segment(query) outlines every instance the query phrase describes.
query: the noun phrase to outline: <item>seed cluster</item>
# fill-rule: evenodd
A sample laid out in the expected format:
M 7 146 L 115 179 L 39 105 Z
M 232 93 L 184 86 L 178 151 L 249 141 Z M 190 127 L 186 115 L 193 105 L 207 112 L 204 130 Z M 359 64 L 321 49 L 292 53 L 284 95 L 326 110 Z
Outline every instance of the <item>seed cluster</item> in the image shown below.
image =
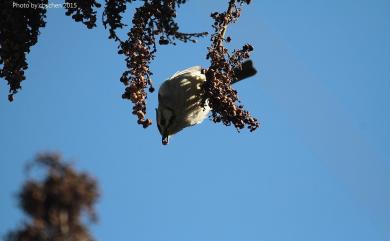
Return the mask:
M 250 53 L 254 48 L 249 44 L 244 45 L 241 50 L 236 50 L 230 55 L 228 49 L 224 47 L 223 43 L 232 41 L 230 37 L 225 38 L 224 36 L 228 25 L 235 22 L 239 18 L 242 4 L 250 4 L 250 0 L 230 0 L 228 10 L 221 13 L 216 12 L 211 14 L 214 21 L 213 27 L 215 32 L 211 37 L 212 44 L 208 49 L 207 59 L 210 59 L 211 65 L 205 72 L 207 80 L 203 86 L 204 91 L 203 100 L 204 105 L 207 99 L 209 105 L 212 109 L 211 119 L 215 122 L 220 122 L 228 126 L 233 124 L 237 131 L 246 127 L 251 131 L 256 130 L 259 126 L 257 119 L 253 118 L 247 110 L 240 104 L 237 91 L 232 88 L 232 84 L 236 78 L 235 74 L 236 70 L 241 68 L 243 61 L 249 58 Z
M 106 15 L 105 25 L 109 24 L 110 38 L 114 39 L 120 43 L 118 54 L 124 54 L 127 68 L 122 75 L 120 79 L 122 83 L 126 86 L 125 91 L 121 97 L 129 100 L 134 104 L 132 113 L 137 116 L 139 124 L 145 128 L 151 125 L 152 121 L 145 117 L 146 113 L 146 104 L 147 94 L 146 89 L 149 88 L 149 93 L 154 91 L 151 77 L 152 73 L 149 66 L 151 61 L 155 58 L 157 38 L 160 45 L 175 44 L 175 40 L 196 42 L 195 38 L 207 35 L 207 32 L 199 33 L 183 33 L 179 31 L 179 27 L 175 20 L 176 16 L 176 8 L 185 2 L 185 0 L 144 0 L 144 4 L 140 7 L 136 8 L 132 21 L 133 26 L 128 34 L 128 39 L 122 42 L 116 34 L 115 30 L 124 26 L 121 22 L 121 18 L 120 14 L 126 10 L 125 1 L 119 1 L 115 3 L 106 2 L 106 6 L 105 17 Z
M 65 4 L 64 5 L 67 9 L 65 13 L 68 16 L 72 16 L 73 19 L 77 22 L 81 22 L 86 25 L 88 29 L 93 29 L 91 28 L 96 27 L 96 9 L 94 8 L 100 8 L 102 4 L 100 4 L 94 0 L 65 0 Z
M 21 83 L 25 78 L 25 70 L 29 67 L 25 57 L 30 51 L 31 46 L 37 43 L 39 33 L 39 29 L 45 26 L 46 13 L 46 9 L 42 8 L 35 9 L 31 8 L 24 8 L 13 6 L 14 5 L 27 3 L 27 1 L 16 0 L 12 1 L 0 1 L 0 77 L 5 79 L 8 83 L 9 87 L 8 101 L 13 101 L 13 95 L 17 93 L 21 88 Z M 38 0 L 33 3 L 40 4 L 47 4 L 48 0 Z
M 44 154 L 38 156 L 33 164 L 38 164 L 47 168 L 48 172 L 43 180 L 28 180 L 24 185 L 19 197 L 20 205 L 24 212 L 30 216 L 30 222 L 24 224 L 20 229 L 10 232 L 6 237 L 5 241 L 29 241 L 33 240 L 46 241 L 92 241 L 93 239 L 90 235 L 88 230 L 81 220 L 81 215 L 86 212 L 89 216 L 91 221 L 96 221 L 96 215 L 94 211 L 93 206 L 99 196 L 96 181 L 87 174 L 78 172 L 69 165 L 64 163 L 59 155 L 55 154 Z

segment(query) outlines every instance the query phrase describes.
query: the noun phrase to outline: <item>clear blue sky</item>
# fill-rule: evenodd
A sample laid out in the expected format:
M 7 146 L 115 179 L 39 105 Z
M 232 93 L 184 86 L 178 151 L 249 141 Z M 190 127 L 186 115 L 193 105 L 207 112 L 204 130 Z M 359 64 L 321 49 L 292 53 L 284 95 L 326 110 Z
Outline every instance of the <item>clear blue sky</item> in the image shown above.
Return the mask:
M 121 56 L 116 54 L 116 45 L 107 38 L 108 34 L 102 27 L 90 30 L 66 17 L 61 9 L 48 9 L 48 23 L 28 58 L 30 64 L 22 90 L 11 104 L 6 101 L 8 88 L 2 79 L 0 88 L 0 236 L 21 223 L 23 215 L 17 207 L 15 195 L 23 182 L 23 166 L 39 151 L 59 151 L 68 159 L 74 160 L 77 168 L 87 171 L 98 178 L 103 196 L 96 207 L 101 221 L 91 229 L 98 241 L 346 241 L 390 241 L 390 94 L 390 2 L 386 0 L 337 0 L 317 1 L 287 0 L 283 1 L 257 0 L 243 11 L 241 19 L 228 30 L 233 39 L 232 48 L 249 42 L 254 44 L 253 59 L 261 74 L 236 85 L 244 105 L 263 123 L 261 129 L 253 133 L 243 132 L 239 134 L 232 128 L 214 124 L 208 121 L 174 136 L 168 146 L 163 146 L 155 125 L 145 130 L 135 124 L 130 103 L 121 99 L 123 87 L 118 79 L 125 67 Z M 152 64 L 156 86 L 176 71 L 194 65 L 209 65 L 205 57 L 208 39 L 204 39 L 198 44 L 159 47 L 158 56 Z M 192 0 L 178 11 L 182 31 L 211 31 L 209 12 L 225 9 L 226 1 Z M 149 97 L 149 115 L 154 118 L 156 93 Z

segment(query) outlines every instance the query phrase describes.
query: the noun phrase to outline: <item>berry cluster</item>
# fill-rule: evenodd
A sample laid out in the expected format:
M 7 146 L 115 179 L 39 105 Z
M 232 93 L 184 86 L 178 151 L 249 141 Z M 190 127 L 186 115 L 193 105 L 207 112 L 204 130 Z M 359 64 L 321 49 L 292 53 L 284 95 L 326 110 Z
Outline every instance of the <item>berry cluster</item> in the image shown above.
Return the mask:
M 222 13 L 212 13 L 211 16 L 214 20 L 213 28 L 215 32 L 211 37 L 212 44 L 208 49 L 207 59 L 211 59 L 211 65 L 205 72 L 207 80 L 203 86 L 204 90 L 203 101 L 204 105 L 208 99 L 208 104 L 212 109 L 212 113 L 211 117 L 214 122 L 220 122 L 228 126 L 233 124 L 237 130 L 243 129 L 246 125 L 250 131 L 256 130 L 259 126 L 257 119 L 253 118 L 248 111 L 244 110 L 243 106 L 239 102 L 237 91 L 233 89 L 231 84 L 236 80 L 236 76 L 237 70 L 241 69 L 242 62 L 249 58 L 250 53 L 254 48 L 249 44 L 244 45 L 241 50 L 236 50 L 230 55 L 228 49 L 223 46 L 223 43 L 232 41 L 230 37 L 225 38 L 224 36 L 228 25 L 235 22 L 239 18 L 241 10 L 240 6 L 245 3 L 249 4 L 250 0 L 230 0 L 228 10 Z
M 37 43 L 39 33 L 39 29 L 45 26 L 46 10 L 45 8 L 39 8 L 35 9 L 27 7 L 26 8 L 18 7 L 20 5 L 26 4 L 26 1 L 15 0 L 13 1 L 0 1 L 0 77 L 5 79 L 8 83 L 9 87 L 9 93 L 8 97 L 9 101 L 13 101 L 13 95 L 17 93 L 21 88 L 21 82 L 25 79 L 25 75 L 24 71 L 28 68 L 28 64 L 26 60 L 26 56 L 30 51 L 31 46 Z M 36 0 L 35 4 L 47 4 L 48 0 Z
M 81 220 L 83 213 L 87 213 L 92 221 L 96 221 L 96 215 L 94 211 L 93 206 L 99 196 L 96 181 L 85 173 L 79 173 L 67 164 L 64 164 L 60 156 L 55 154 L 45 154 L 38 156 L 33 164 L 39 164 L 48 168 L 48 172 L 46 176 L 43 180 L 29 180 L 25 183 L 19 196 L 20 200 L 20 205 L 26 214 L 30 216 L 30 222 L 25 224 L 18 230 L 10 232 L 6 237 L 6 241 L 29 241 L 33 240 L 48 241 L 60 241 L 79 240 L 92 241 L 93 239 L 90 235 L 88 230 Z

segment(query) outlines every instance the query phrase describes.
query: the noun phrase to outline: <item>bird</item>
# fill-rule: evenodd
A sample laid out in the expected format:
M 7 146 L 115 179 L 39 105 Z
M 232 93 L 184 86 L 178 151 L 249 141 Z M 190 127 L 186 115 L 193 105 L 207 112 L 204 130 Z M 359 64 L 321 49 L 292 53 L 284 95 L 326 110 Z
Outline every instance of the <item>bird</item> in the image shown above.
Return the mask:
M 185 128 L 195 125 L 200 124 L 203 120 L 207 118 L 209 111 L 211 110 L 206 99 L 205 106 L 202 105 L 202 91 L 201 87 L 202 83 L 206 81 L 206 77 L 200 66 L 194 66 L 177 72 L 161 84 L 158 93 L 158 108 L 156 108 L 156 116 L 157 126 L 162 138 L 162 145 L 168 145 L 170 136 L 171 136 L 179 132 Z M 246 60 L 241 66 L 241 68 L 235 70 L 235 79 L 232 84 L 257 74 L 257 70 L 254 68 L 251 60 Z

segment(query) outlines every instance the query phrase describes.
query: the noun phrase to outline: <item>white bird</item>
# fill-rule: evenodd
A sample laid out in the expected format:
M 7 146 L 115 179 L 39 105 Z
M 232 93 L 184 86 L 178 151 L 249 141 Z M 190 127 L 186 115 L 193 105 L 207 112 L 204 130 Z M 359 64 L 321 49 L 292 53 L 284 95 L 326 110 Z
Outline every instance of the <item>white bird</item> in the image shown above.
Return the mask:
M 208 115 L 210 108 L 207 104 L 204 108 L 201 104 L 202 96 L 201 84 L 206 81 L 206 76 L 201 72 L 202 68 L 199 66 L 195 66 L 176 73 L 162 84 L 159 89 L 158 98 L 159 104 L 156 110 L 156 116 L 158 129 L 162 137 L 162 142 L 164 145 L 168 144 L 170 136 L 175 134 L 187 127 L 201 123 Z M 255 75 L 257 71 L 253 68 L 252 61 L 247 61 L 242 64 L 242 68 L 236 72 L 236 79 L 233 83 L 249 77 Z

